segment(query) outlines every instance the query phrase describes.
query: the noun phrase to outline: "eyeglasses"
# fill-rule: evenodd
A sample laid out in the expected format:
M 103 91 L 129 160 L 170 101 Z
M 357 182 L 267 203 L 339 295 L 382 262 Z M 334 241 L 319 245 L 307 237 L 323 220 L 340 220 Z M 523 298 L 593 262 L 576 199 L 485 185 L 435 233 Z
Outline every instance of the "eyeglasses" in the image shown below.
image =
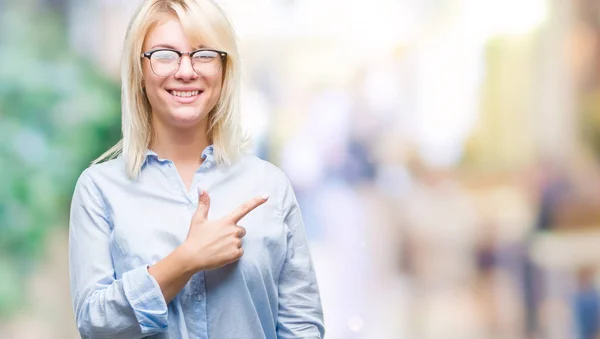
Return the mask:
M 214 76 L 221 70 L 223 61 L 225 61 L 227 56 L 227 52 L 209 49 L 201 49 L 189 52 L 185 52 L 169 49 L 155 49 L 141 54 L 141 57 L 149 58 L 152 71 L 158 76 L 163 76 L 165 77 L 173 75 L 179 70 L 181 63 L 182 55 L 189 55 L 191 59 L 192 67 L 197 74 L 203 76 Z

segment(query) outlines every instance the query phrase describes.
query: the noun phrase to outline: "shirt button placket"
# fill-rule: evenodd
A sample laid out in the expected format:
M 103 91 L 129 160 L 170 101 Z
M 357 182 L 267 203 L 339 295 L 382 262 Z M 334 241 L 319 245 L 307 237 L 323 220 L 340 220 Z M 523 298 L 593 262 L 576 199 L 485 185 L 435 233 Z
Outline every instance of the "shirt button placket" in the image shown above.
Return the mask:
M 197 283 L 195 291 L 195 298 L 198 304 L 199 315 L 199 319 L 198 324 L 200 330 L 199 333 L 200 334 L 199 338 L 208 339 L 208 320 L 206 310 L 206 300 L 205 277 L 205 272 L 202 271 L 196 274 Z
M 198 286 L 196 295 L 196 299 L 201 302 L 204 300 L 205 290 L 204 272 L 200 272 L 198 275 Z

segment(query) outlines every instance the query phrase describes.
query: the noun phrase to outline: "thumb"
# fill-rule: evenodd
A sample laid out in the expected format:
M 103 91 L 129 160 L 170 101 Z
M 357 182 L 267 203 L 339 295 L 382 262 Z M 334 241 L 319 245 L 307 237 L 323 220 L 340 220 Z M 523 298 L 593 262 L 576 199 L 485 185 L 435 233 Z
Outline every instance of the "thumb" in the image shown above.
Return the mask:
M 207 192 L 203 190 L 200 188 L 198 188 L 198 204 L 196 212 L 196 217 L 201 221 L 203 221 L 207 219 L 210 206 L 210 198 Z

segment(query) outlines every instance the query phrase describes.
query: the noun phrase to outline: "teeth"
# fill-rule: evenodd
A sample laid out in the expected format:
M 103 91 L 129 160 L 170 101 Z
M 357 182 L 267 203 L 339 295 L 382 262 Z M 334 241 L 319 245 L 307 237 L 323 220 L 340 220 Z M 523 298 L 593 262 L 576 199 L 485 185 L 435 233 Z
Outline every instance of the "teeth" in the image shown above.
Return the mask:
M 171 91 L 172 94 L 179 97 L 188 97 L 198 95 L 199 91 Z

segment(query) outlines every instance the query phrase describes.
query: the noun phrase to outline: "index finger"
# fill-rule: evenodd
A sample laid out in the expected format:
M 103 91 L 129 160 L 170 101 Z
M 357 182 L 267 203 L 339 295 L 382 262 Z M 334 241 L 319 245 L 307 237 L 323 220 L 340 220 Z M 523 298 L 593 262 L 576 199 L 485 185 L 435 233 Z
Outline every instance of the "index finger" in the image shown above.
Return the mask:
M 268 200 L 269 196 L 265 194 L 261 196 L 253 198 L 246 202 L 241 205 L 228 215 L 228 219 L 232 221 L 236 225 L 240 220 L 257 207 L 263 204 Z

